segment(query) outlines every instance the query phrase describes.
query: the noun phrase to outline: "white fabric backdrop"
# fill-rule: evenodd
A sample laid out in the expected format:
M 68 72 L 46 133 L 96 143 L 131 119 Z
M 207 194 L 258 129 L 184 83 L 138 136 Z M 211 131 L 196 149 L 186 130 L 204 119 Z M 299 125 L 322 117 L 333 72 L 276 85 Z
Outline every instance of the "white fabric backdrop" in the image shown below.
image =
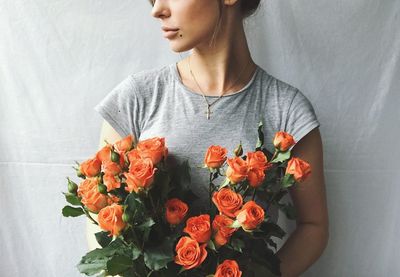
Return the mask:
M 65 201 L 61 192 L 66 190 L 66 176 L 73 176 L 74 160 L 82 161 L 97 151 L 101 117 L 92 109 L 114 86 L 130 73 L 176 61 L 180 56 L 169 49 L 168 41 L 161 37 L 158 21 L 150 16 L 151 7 L 146 1 L 0 0 L 0 125 L 1 129 L 0 152 L 0 276 L 80 276 L 75 266 L 86 251 L 85 219 L 62 218 L 61 211 Z M 313 104 L 320 121 L 323 141 L 327 192 L 331 227 L 329 244 L 322 257 L 304 276 L 399 276 L 400 192 L 399 150 L 398 137 L 400 133 L 400 66 L 399 62 L 400 36 L 400 1 L 353 0 L 349 1 L 265 0 L 255 16 L 247 21 L 248 38 L 254 60 L 271 74 L 301 89 Z

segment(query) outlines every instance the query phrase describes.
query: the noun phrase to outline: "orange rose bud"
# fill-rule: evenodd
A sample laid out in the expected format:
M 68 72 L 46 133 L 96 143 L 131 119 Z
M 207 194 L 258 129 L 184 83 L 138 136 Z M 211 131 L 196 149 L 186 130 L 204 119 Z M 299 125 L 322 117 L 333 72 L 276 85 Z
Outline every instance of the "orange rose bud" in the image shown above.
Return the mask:
M 266 170 L 268 167 L 268 162 L 267 158 L 263 152 L 258 150 L 259 151 L 253 152 L 248 152 L 246 161 L 249 167 L 249 169 L 259 169 Z
M 231 183 L 235 184 L 242 181 L 246 179 L 249 170 L 247 162 L 240 157 L 235 157 L 233 158 L 229 158 L 227 159 L 228 167 L 226 171 L 226 175 L 228 179 L 229 179 Z
M 138 143 L 136 149 L 139 151 L 142 158 L 150 158 L 155 166 L 157 164 L 163 159 L 166 159 L 168 154 L 168 150 L 166 146 L 165 145 L 165 138 L 163 137 L 154 137 L 156 138 L 152 138 L 141 141 Z
M 191 238 L 195 239 L 197 242 L 202 243 L 208 242 L 211 236 L 211 230 L 210 215 L 208 214 L 203 214 L 203 215 L 191 217 L 186 221 L 186 226 L 183 231 L 188 234 L 189 234 Z
M 234 151 L 234 155 L 237 156 L 241 156 L 243 154 L 243 150 L 241 142 L 236 149 Z
M 185 236 L 181 237 L 177 244 L 175 249 L 177 254 L 174 259 L 176 264 L 182 265 L 186 270 L 194 268 L 200 266 L 202 262 L 206 259 L 207 255 L 206 244 L 199 245 L 197 241 L 189 237 Z
M 97 213 L 103 208 L 108 205 L 107 204 L 107 196 L 103 194 L 101 194 L 98 190 L 98 184 L 100 183 L 100 179 L 98 177 L 95 177 L 91 178 L 87 178 L 83 181 L 81 183 L 79 186 L 77 191 L 77 195 L 82 198 L 81 201 L 91 212 Z
M 265 174 L 263 169 L 261 168 L 254 168 L 249 171 L 247 179 L 248 179 L 249 183 L 250 186 L 254 188 L 258 187 L 261 185 L 265 178 Z
M 295 144 L 295 140 L 294 140 L 293 136 L 286 132 L 282 131 L 278 131 L 275 135 L 273 141 L 274 146 L 280 151 L 283 152 L 287 151 L 289 148 Z
M 110 161 L 111 159 L 111 151 L 112 147 L 111 144 L 107 144 L 99 150 L 96 154 L 96 158 L 102 162 L 102 163 L 106 161 Z
M 297 182 L 303 182 L 311 173 L 311 169 L 310 164 L 306 162 L 300 159 L 301 158 L 292 157 L 288 162 L 285 174 L 293 174 L 294 178 Z
M 174 199 L 169 199 L 166 203 L 166 219 L 169 224 L 174 225 L 178 225 L 183 219 L 186 215 L 188 211 L 188 205 L 182 201 L 176 198 L 172 198 Z
M 79 169 L 79 171 L 85 175 L 87 177 L 93 177 L 99 174 L 101 170 L 101 161 L 95 157 L 90 159 L 89 159 L 80 164 Z
M 236 218 L 237 220 L 245 231 L 252 230 L 256 229 L 258 225 L 262 223 L 263 222 L 265 213 L 262 207 L 261 207 L 253 201 L 248 201 L 248 202 L 244 204 L 241 210 L 236 213 Z
M 242 275 L 242 271 L 240 271 L 240 269 L 236 261 L 232 260 L 224 260 L 224 262 L 217 266 L 216 272 L 214 276 L 215 277 L 241 277 Z
M 230 218 L 223 215 L 216 215 L 212 223 L 212 227 L 214 232 L 214 239 L 215 243 L 219 246 L 222 246 L 226 244 L 229 240 L 232 235 L 232 234 L 238 229 L 229 227 L 229 226 L 233 224 L 234 220 Z
M 130 133 L 129 135 L 122 139 L 114 143 L 115 147 L 118 151 L 119 152 L 123 152 L 123 153 L 128 151 L 132 149 L 133 145 L 133 140 L 134 140 L 132 135 Z
M 219 168 L 223 165 L 227 158 L 226 156 L 228 152 L 226 148 L 216 145 L 211 145 L 207 150 L 204 160 L 204 164 L 209 168 Z
M 127 186 L 125 190 L 130 192 L 135 191 L 136 194 L 143 189 L 148 189 L 152 184 L 154 180 L 156 170 L 158 169 L 153 167 L 153 162 L 149 159 L 140 159 L 134 161 L 129 168 L 129 173 L 123 172 L 126 179 Z
M 117 236 L 120 234 L 121 230 L 123 230 L 126 224 L 125 223 L 122 219 L 123 209 L 121 205 L 116 204 L 112 204 L 112 205 L 106 207 L 102 209 L 101 210 L 98 215 L 98 220 L 100 228 L 106 231 L 110 232 L 109 236 Z
M 71 181 L 67 176 L 68 184 L 68 191 L 71 193 L 76 195 L 77 193 L 78 186 L 75 182 Z
M 224 187 L 218 191 L 214 192 L 212 199 L 213 202 L 217 207 L 220 213 L 225 214 L 226 216 L 234 218 L 235 216 L 235 212 L 239 210 L 242 207 L 243 201 L 241 194 L 235 192 L 229 188 Z
M 109 174 L 106 173 L 103 177 L 103 182 L 106 187 L 108 192 L 117 188 L 120 188 L 121 184 L 116 178 L 115 175 Z

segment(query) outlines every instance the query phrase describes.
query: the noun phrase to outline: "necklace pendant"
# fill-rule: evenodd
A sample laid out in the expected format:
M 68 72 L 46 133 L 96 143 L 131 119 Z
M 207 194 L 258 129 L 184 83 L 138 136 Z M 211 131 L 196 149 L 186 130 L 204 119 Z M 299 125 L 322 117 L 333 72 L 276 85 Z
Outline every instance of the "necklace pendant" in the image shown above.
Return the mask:
M 207 116 L 208 121 L 210 119 L 210 115 L 212 112 L 210 110 L 210 106 L 209 107 L 208 105 L 207 110 L 206 112 Z

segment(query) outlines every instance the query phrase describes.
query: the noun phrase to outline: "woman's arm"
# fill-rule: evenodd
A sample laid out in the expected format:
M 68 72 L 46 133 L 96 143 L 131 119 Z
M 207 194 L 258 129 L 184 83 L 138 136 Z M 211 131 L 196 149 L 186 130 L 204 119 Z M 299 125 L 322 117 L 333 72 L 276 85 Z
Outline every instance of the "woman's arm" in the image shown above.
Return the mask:
M 311 167 L 311 174 L 303 183 L 297 184 L 289 188 L 289 193 L 297 212 L 296 229 L 289 237 L 283 246 L 278 250 L 277 254 L 281 261 L 281 272 L 283 277 L 289 277 L 298 276 L 313 264 L 321 255 L 327 245 L 329 234 L 329 225 L 326 198 L 323 167 L 323 157 L 322 142 L 319 128 L 315 128 L 300 140 L 292 149 L 292 155 L 300 158 L 309 163 Z

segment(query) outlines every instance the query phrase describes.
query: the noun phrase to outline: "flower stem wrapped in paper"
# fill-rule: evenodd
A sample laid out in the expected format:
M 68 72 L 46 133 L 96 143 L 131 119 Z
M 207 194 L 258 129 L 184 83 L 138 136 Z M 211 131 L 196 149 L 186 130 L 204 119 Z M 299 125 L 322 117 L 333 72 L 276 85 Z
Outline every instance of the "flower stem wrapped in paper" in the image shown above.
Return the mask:
M 78 165 L 75 169 L 81 181 L 78 185 L 68 178 L 68 192 L 63 194 L 70 205 L 64 207 L 62 212 L 65 217 L 85 215 L 102 230 L 95 234 L 97 241 L 101 247 L 91 251 L 85 255 L 77 266 L 80 272 L 87 275 L 152 276 L 280 276 L 279 260 L 275 254 L 277 249 L 273 237 L 282 239 L 285 233 L 279 226 L 270 220 L 268 209 L 273 205 L 278 207 L 291 219 L 296 218 L 293 206 L 280 203 L 281 198 L 286 194 L 289 187 L 304 181 L 311 172 L 309 164 L 296 157 L 291 157 L 289 148 L 296 143 L 290 134 L 283 132 L 276 132 L 274 139 L 275 153 L 270 153 L 264 146 L 264 136 L 261 121 L 258 127 L 258 139 L 254 152 L 248 152 L 244 157 L 241 143 L 233 152 L 234 157 L 227 157 L 228 151 L 223 146 L 212 145 L 206 150 L 203 167 L 209 169 L 209 200 L 204 214 L 191 214 L 190 205 L 196 197 L 190 190 L 189 166 L 187 161 L 171 169 L 166 162 L 168 151 L 164 138 L 156 137 L 134 143 L 130 135 L 113 144 L 108 144 L 98 151 L 94 156 Z M 216 184 L 219 177 L 223 180 Z

